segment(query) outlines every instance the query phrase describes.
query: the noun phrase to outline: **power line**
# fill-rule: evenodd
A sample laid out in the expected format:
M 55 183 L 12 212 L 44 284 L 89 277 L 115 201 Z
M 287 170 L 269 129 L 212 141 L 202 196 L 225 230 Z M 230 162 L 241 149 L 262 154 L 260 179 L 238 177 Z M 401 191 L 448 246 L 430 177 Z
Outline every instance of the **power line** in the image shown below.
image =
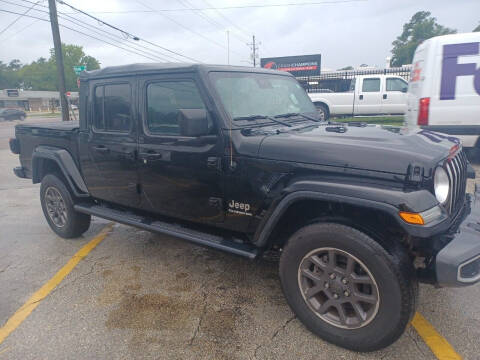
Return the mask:
M 224 45 L 214 40 L 209 38 L 202 34 L 186 26 L 161 12 L 158 12 L 158 14 L 166 18 L 177 25 L 190 32 L 224 49 L 228 49 Z M 150 11 L 147 12 L 157 12 L 155 9 L 139 0 L 134 0 L 138 3 L 150 10 Z M 242 54 L 239 55 L 243 56 Z
M 174 54 L 193 61 L 196 62 L 202 62 L 198 60 L 182 54 L 169 49 L 154 43 L 138 37 L 128 32 L 108 23 L 86 12 L 76 8 L 69 4 L 61 0 L 56 0 L 61 4 L 65 5 L 78 12 L 84 15 L 94 19 L 99 22 L 128 36 L 137 41 L 141 40 L 153 46 L 157 47 Z
M 251 8 L 259 8 L 282 7 L 292 7 L 315 6 L 320 5 L 339 4 L 361 2 L 365 2 L 369 0 L 343 0 L 335 1 L 331 1 L 307 2 L 296 3 L 264 4 L 241 5 L 235 6 L 216 7 L 192 8 L 157 9 L 153 10 L 135 10 L 113 11 L 89 11 L 90 13 L 103 14 L 141 13 L 162 12 L 181 12 L 195 10 L 229 10 Z
M 242 33 L 247 36 L 250 36 L 250 34 L 245 30 L 239 26 L 235 24 L 232 20 L 225 15 L 219 10 L 218 9 L 214 9 L 216 13 L 222 17 L 228 24 L 230 24 Z M 208 7 L 212 7 L 212 5 L 206 0 L 202 0 L 207 6 Z
M 2 34 L 17 22 L 31 10 L 37 5 L 44 0 L 40 0 L 35 3 L 22 14 L 21 14 L 13 21 L 9 24 L 2 30 L 0 31 L 0 35 Z
M 161 53 L 157 51 L 131 41 L 127 38 L 123 38 L 117 35 L 108 32 L 103 29 L 97 27 L 80 20 L 68 15 L 58 12 L 59 14 L 63 14 L 63 16 L 58 16 L 62 19 L 70 22 L 74 24 L 90 31 L 98 35 L 103 36 L 106 34 L 109 40 L 118 41 L 117 39 L 123 41 L 127 41 L 131 46 L 135 46 L 133 50 L 139 51 L 149 56 L 149 58 L 154 57 L 156 58 L 156 61 L 162 61 L 167 62 L 171 61 L 160 56 L 166 56 L 177 61 L 179 60 L 170 55 Z M 44 13 L 48 14 L 48 12 L 43 10 L 35 9 L 35 11 Z M 12 4 L 14 4 L 10 2 L 5 0 L 0 0 L 0 1 Z M 20 6 L 25 7 L 25 6 L 17 4 L 13 5 Z M 92 30 L 91 28 L 99 30 Z M 87 26 L 81 25 L 86 24 Z M 39 20 L 35 20 L 35 22 Z
M 176 61 L 180 61 L 171 55 L 165 54 L 149 48 L 130 40 L 129 38 L 122 38 L 122 37 L 109 32 L 105 30 L 83 21 L 78 19 L 73 18 L 73 17 L 63 13 L 59 14 L 63 14 L 59 17 L 64 20 L 68 21 L 80 27 L 88 30 L 101 36 L 105 36 L 110 39 L 116 41 L 120 40 L 125 41 L 132 46 L 134 46 L 136 50 L 144 52 L 157 57 L 161 60 L 166 62 L 171 61 L 161 57 L 158 55 L 167 57 Z
M 34 21 L 25 26 L 13 34 L 9 35 L 10 38 L 13 38 L 14 37 L 25 30 L 39 21 L 40 20 L 34 20 Z
M 205 13 L 203 11 L 197 10 L 193 10 L 195 11 L 191 11 L 196 15 L 199 16 L 211 24 L 221 29 L 221 30 L 225 30 L 226 28 L 225 26 L 209 16 Z M 188 6 L 191 6 L 191 3 L 187 0 L 178 0 L 184 7 L 188 8 Z M 243 43 L 245 44 L 245 39 L 243 39 L 233 32 L 231 32 L 232 35 Z
M 76 33 L 92 38 L 101 42 L 103 42 L 115 47 L 134 54 L 147 58 L 154 61 L 158 61 L 158 59 L 153 58 L 143 54 L 137 52 L 127 48 L 122 47 L 104 40 L 85 33 L 72 28 L 62 24 L 58 24 L 62 27 L 70 30 Z M 30 15 L 23 15 L 26 17 L 35 19 L 40 20 L 46 22 L 50 22 L 49 20 L 42 18 Z M 8 10 L 0 9 L 0 12 L 4 12 L 19 15 L 21 15 L 21 13 L 14 12 Z
M 69 7 L 76 12 L 74 14 L 80 13 L 93 19 L 100 23 L 105 25 L 119 32 L 125 36 L 125 40 L 130 38 L 136 41 L 142 41 L 148 44 L 163 50 L 182 57 L 196 62 L 201 62 L 200 60 L 192 58 L 159 45 L 147 40 L 139 38 L 139 37 L 119 28 L 100 19 L 96 17 L 91 15 L 84 11 L 76 8 L 71 5 L 60 0 L 56 0 L 60 3 Z M 170 57 L 178 61 L 178 59 L 176 59 L 170 55 L 161 53 L 163 57 L 164 56 Z M 59 12 L 60 14 L 65 16 L 69 16 L 69 14 L 64 12 Z M 26 0 L 20 0 L 28 3 L 33 3 L 32 1 Z M 14 5 L 25 7 L 27 7 L 23 5 L 15 4 Z M 144 47 L 150 51 L 154 51 L 154 50 Z M 142 45 L 136 44 L 136 46 L 142 47 Z M 4 0 L 0 0 L 4 2 L 11 3 Z M 74 19 L 81 22 L 82 20 Z M 87 24 L 90 26 L 94 27 L 93 25 Z M 111 35 L 111 33 L 105 32 Z

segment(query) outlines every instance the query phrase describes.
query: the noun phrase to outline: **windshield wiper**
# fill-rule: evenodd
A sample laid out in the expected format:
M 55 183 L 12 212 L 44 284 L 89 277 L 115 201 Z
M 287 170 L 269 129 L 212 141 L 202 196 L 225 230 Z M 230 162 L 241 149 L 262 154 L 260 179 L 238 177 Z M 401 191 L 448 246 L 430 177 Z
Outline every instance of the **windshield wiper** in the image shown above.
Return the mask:
M 313 118 L 313 117 L 300 113 L 291 112 L 291 113 L 280 114 L 275 116 L 275 118 L 282 118 L 280 117 L 286 118 L 290 117 L 299 116 L 312 121 L 317 122 L 321 122 L 321 120 Z
M 263 115 L 249 115 L 251 116 L 246 116 L 236 117 L 232 120 L 236 121 L 241 120 L 252 121 L 262 119 L 266 119 L 285 126 L 289 127 L 293 126 L 290 124 L 279 120 L 274 117 Z

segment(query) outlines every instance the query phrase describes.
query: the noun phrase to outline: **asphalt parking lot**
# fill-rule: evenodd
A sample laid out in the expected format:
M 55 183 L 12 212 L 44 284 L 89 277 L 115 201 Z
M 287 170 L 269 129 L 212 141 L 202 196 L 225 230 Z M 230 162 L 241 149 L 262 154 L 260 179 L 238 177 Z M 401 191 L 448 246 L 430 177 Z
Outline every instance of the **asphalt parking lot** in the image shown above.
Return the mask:
M 128 358 L 181 359 L 430 359 L 437 358 L 411 325 L 396 344 L 384 350 L 367 354 L 358 354 L 335 347 L 314 336 L 295 318 L 284 300 L 281 290 L 275 261 L 254 261 L 196 246 L 178 239 L 155 234 L 95 218 L 89 231 L 79 239 L 67 240 L 57 237 L 49 228 L 43 216 L 39 201 L 39 186 L 14 176 L 11 169 L 18 164 L 18 157 L 10 153 L 6 144 L 16 122 L 0 123 L 0 328 L 85 245 L 104 231 L 108 233 L 98 245 L 46 295 L 36 300 L 35 308 L 2 342 L 0 329 L 0 359 L 124 359 Z M 418 310 L 464 359 L 480 359 L 480 286 L 457 289 L 436 289 L 427 285 L 421 285 Z M 37 121 L 52 121 L 38 117 Z M 480 175 L 480 164 L 475 167 Z

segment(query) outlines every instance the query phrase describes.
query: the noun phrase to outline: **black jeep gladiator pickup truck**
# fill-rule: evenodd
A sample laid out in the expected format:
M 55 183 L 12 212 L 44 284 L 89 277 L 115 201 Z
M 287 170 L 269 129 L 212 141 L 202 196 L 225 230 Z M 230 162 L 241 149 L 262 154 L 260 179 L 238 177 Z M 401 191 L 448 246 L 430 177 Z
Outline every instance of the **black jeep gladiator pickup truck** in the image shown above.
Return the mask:
M 313 104 L 295 78 L 288 73 L 254 68 L 181 64 L 138 64 L 101 69 L 80 76 L 80 122 L 16 125 L 16 138 L 10 140 L 11 151 L 20 155 L 21 166 L 14 169 L 15 175 L 41 183 L 40 198 L 45 217 L 53 231 L 63 238 L 78 237 L 88 229 L 92 215 L 180 238 L 254 259 L 268 250 L 280 253 L 279 271 L 281 283 L 288 304 L 307 328 L 329 342 L 358 351 L 372 351 L 389 345 L 400 336 L 414 314 L 419 281 L 441 286 L 463 286 L 480 281 L 480 208 L 478 190 L 474 196 L 466 194 L 466 182 L 472 172 L 458 139 L 429 131 L 386 128 L 359 123 L 343 124 L 320 121 Z

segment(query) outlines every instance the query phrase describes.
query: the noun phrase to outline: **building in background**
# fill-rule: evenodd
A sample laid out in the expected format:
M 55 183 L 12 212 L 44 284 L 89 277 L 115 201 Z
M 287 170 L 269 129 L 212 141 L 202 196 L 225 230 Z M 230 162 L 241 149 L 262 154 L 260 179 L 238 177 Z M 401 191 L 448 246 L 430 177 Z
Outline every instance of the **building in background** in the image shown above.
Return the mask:
M 20 109 L 28 111 L 51 111 L 59 107 L 59 92 L 55 91 L 35 91 L 16 89 L 5 89 L 0 91 L 0 108 L 11 108 Z M 70 92 L 70 99 L 72 104 L 78 104 L 78 92 Z

